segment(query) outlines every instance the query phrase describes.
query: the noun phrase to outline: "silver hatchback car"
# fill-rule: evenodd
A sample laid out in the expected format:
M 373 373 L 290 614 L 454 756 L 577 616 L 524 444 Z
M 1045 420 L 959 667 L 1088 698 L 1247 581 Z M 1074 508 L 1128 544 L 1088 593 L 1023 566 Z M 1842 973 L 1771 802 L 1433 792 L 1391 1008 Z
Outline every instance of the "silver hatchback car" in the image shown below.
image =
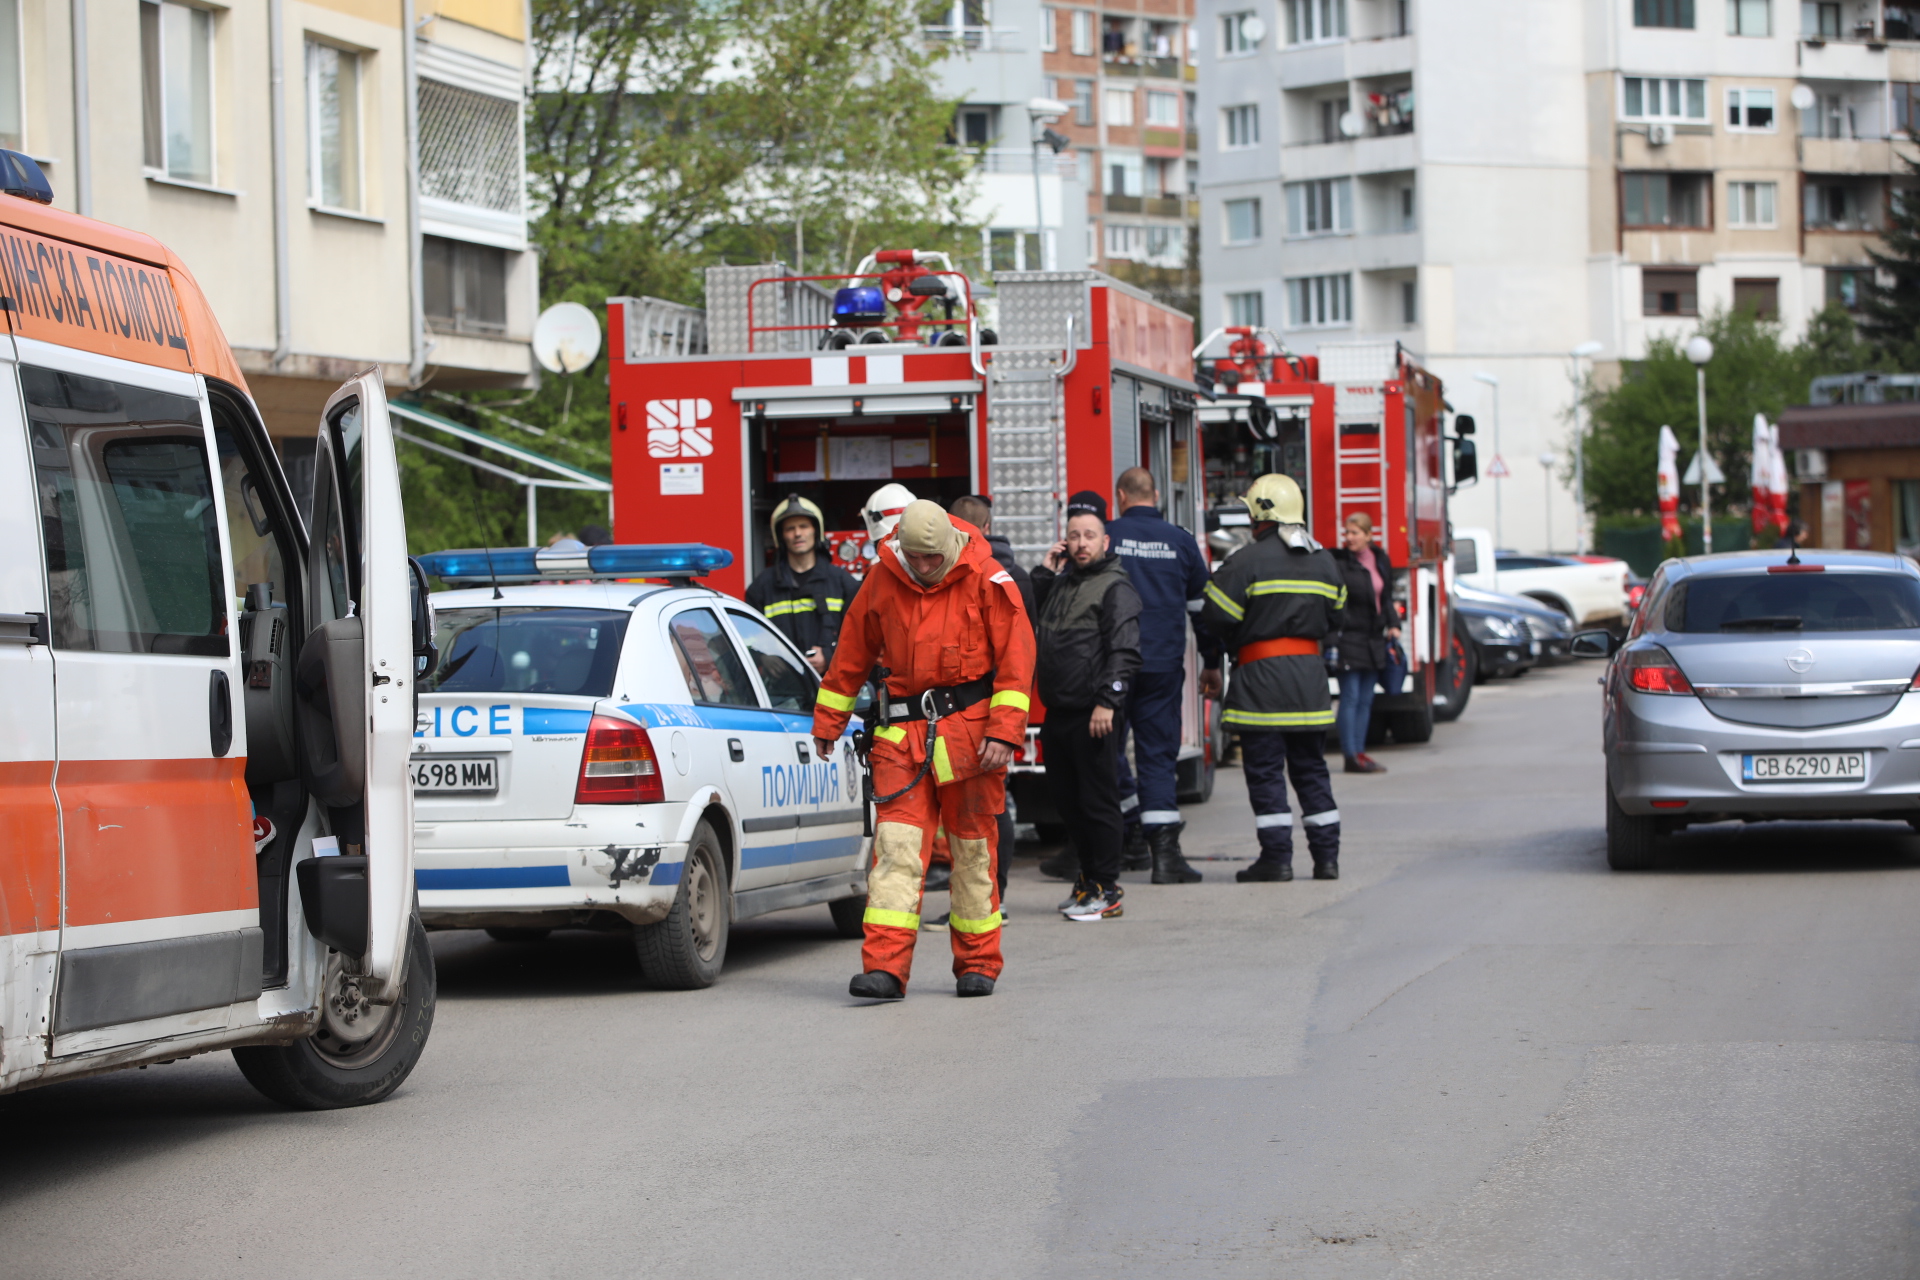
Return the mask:
M 1608 860 L 1615 871 L 1649 868 L 1657 837 L 1690 824 L 1729 820 L 1872 818 L 1920 822 L 1920 569 L 1904 558 L 1877 552 L 1735 552 L 1670 561 L 1657 570 L 1626 639 L 1617 643 L 1606 632 L 1583 632 L 1573 640 L 1576 656 L 1612 658 L 1604 683 Z

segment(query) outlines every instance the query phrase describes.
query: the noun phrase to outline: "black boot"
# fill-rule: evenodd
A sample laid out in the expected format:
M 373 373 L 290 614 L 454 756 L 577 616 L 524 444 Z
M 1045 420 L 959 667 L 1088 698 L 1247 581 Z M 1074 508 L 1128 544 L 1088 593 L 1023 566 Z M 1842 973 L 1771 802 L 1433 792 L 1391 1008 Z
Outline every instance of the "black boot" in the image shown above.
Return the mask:
M 974 973 L 967 973 L 959 976 L 956 981 L 956 994 L 960 997 L 975 997 L 992 995 L 995 987 L 995 980 L 982 974 Z
M 1241 883 L 1256 882 L 1287 882 L 1295 879 L 1290 862 L 1279 862 L 1263 856 L 1236 873 L 1236 881 Z
M 1339 872 L 1337 859 L 1329 858 L 1322 861 L 1316 862 L 1313 874 L 1314 880 L 1339 880 Z
M 950 888 L 951 870 L 950 865 L 940 864 L 931 866 L 926 875 L 923 886 L 923 893 L 947 892 Z
M 1143 826 L 1136 821 L 1126 826 L 1122 854 L 1121 867 L 1122 871 L 1137 871 L 1149 869 L 1152 865 L 1151 851 Z
M 857 998 L 877 1000 L 898 1000 L 904 998 L 904 991 L 898 979 L 884 971 L 870 971 L 856 976 L 850 981 L 849 994 Z
M 1146 838 L 1150 849 L 1152 868 L 1151 883 L 1158 885 L 1196 883 L 1203 881 L 1203 875 L 1186 862 L 1179 845 L 1179 836 L 1184 823 L 1154 825 L 1146 830 Z
M 1081 872 L 1078 853 L 1070 837 L 1058 853 L 1041 861 L 1038 866 L 1041 874 L 1050 878 L 1072 882 L 1079 879 Z

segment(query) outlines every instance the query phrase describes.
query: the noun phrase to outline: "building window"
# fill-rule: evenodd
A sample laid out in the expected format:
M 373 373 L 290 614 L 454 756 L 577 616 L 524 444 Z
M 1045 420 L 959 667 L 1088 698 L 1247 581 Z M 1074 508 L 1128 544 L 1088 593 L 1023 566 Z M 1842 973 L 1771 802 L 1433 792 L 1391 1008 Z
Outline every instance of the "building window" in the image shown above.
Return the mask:
M 1056 19 L 1056 10 L 1050 6 L 1043 6 L 1040 15 L 1040 47 L 1043 52 L 1057 52 L 1058 48 L 1055 23 Z
M 1352 197 L 1352 181 L 1347 178 L 1313 180 L 1286 184 L 1288 215 L 1288 235 L 1305 236 L 1346 233 L 1353 230 Z
M 1777 278 L 1735 279 L 1733 290 L 1733 310 L 1750 310 L 1761 320 L 1774 320 L 1778 318 L 1778 293 L 1779 283 Z
M 1225 242 L 1230 245 L 1256 243 L 1261 237 L 1261 201 L 1255 197 L 1224 201 L 1225 221 Z
M 1828 305 L 1837 305 L 1848 311 L 1858 311 L 1862 309 L 1872 280 L 1872 268 L 1828 268 L 1825 273 L 1825 297 Z
M 1342 125 L 1349 109 L 1349 98 L 1343 97 L 1320 100 L 1315 104 L 1319 129 L 1319 141 L 1323 143 L 1333 143 L 1347 140 L 1347 134 Z
M 1702 79 L 1660 78 L 1630 76 L 1622 78 L 1621 114 L 1623 119 L 1704 123 L 1706 119 L 1706 81 Z
M 1629 173 L 1623 175 L 1623 225 L 1630 228 L 1707 228 L 1710 224 L 1708 204 L 1709 177 L 1699 174 Z
M 1905 132 L 1910 139 L 1920 134 L 1920 83 L 1892 82 L 1890 86 L 1892 99 L 1893 132 Z
M 422 257 L 425 315 L 431 326 L 444 331 L 490 335 L 506 332 L 506 296 L 507 252 L 501 249 L 429 236 L 422 240 Z
M 1775 128 L 1775 91 L 1771 89 L 1747 88 L 1732 88 L 1727 91 L 1727 125 L 1730 130 L 1772 132 Z
M 956 134 L 961 145 L 971 147 L 983 147 L 991 145 L 995 110 L 991 108 L 963 108 L 958 111 Z
M 1410 326 L 1416 325 L 1418 321 L 1417 304 L 1417 282 L 1413 280 L 1404 280 L 1400 284 L 1401 307 L 1401 320 L 1403 325 Z
M 1264 34 L 1264 25 L 1252 11 L 1224 14 L 1221 19 L 1221 50 L 1223 55 L 1230 56 L 1248 54 L 1256 51 Z
M 1227 294 L 1225 298 L 1227 306 L 1227 322 L 1230 326 L 1259 328 L 1265 326 L 1263 295 L 1260 291 Z
M 20 0 L 0 0 L 0 147 L 16 150 L 24 150 L 21 36 Z
M 1081 125 L 1090 125 L 1094 123 L 1094 81 L 1090 79 L 1079 79 L 1074 81 L 1072 98 L 1074 113 L 1074 123 Z
M 1090 11 L 1077 9 L 1071 12 L 1071 53 L 1081 56 L 1091 56 L 1094 52 L 1094 16 Z
M 360 61 L 358 55 L 312 40 L 306 41 L 307 121 L 309 168 L 309 199 L 319 206 L 346 210 L 361 209 Z
M 1184 227 L 1165 225 L 1153 225 L 1146 228 L 1146 256 L 1151 263 L 1167 266 L 1181 266 L 1186 258 L 1186 236 Z
M 517 215 L 523 212 L 521 105 L 518 101 L 482 94 L 427 79 L 420 79 L 418 97 L 420 192 L 422 196 Z
M 1253 104 L 1244 104 L 1223 109 L 1223 149 L 1235 149 L 1253 147 L 1259 143 L 1258 107 Z
M 1906 41 L 1920 40 L 1920 4 L 1907 3 L 1903 4 L 1885 3 L 1882 8 L 1882 34 L 1885 39 Z
M 1290 45 L 1342 39 L 1348 35 L 1346 0 L 1283 0 L 1287 26 L 1287 40 Z
M 1762 37 L 1770 36 L 1770 0 L 1727 0 L 1728 35 Z
M 1841 35 L 1841 3 L 1824 0 L 1803 0 L 1801 7 L 1802 20 L 1801 33 L 1804 37 L 1819 39 L 1838 39 Z
M 1108 224 L 1106 228 L 1106 251 L 1109 258 L 1132 260 L 1142 256 L 1145 243 L 1145 228 L 1135 225 L 1122 225 Z
M 988 232 L 989 263 L 993 272 L 1044 269 L 1039 236 L 1035 231 L 995 228 Z
M 1650 316 L 1692 316 L 1698 314 L 1697 269 L 1662 269 L 1642 268 L 1643 313 Z
M 1878 205 L 1873 189 L 1864 183 L 1841 181 L 1808 182 L 1804 189 L 1803 221 L 1807 229 L 1850 231 L 1878 229 Z
M 1104 105 L 1105 123 L 1110 126 L 1130 126 L 1135 123 L 1134 102 L 1134 91 L 1130 88 L 1109 88 L 1104 91 Z
M 1857 103 L 1839 94 L 1818 94 L 1813 107 L 1801 113 L 1801 133 L 1807 137 L 1836 139 L 1861 137 L 1859 116 L 1862 103 Z M 1898 117 L 1903 105 L 1900 92 L 1905 86 L 1896 83 L 1891 86 L 1895 112 Z
M 1772 228 L 1776 226 L 1776 184 L 1772 182 L 1728 182 L 1728 225 L 1733 227 L 1752 228 Z
M 1634 0 L 1634 24 L 1639 27 L 1693 28 L 1695 24 L 1694 9 L 1694 0 Z
M 1351 276 L 1343 274 L 1293 278 L 1287 281 L 1289 301 L 1289 325 L 1294 328 L 1330 327 L 1350 324 L 1352 320 L 1352 301 Z
M 1146 123 L 1150 126 L 1178 128 L 1180 124 L 1180 95 L 1176 93 L 1148 91 L 1147 96 Z
M 1144 194 L 1144 159 L 1138 154 L 1108 151 L 1108 182 L 1107 194 L 1139 198 Z
M 176 3 L 145 0 L 140 5 L 145 166 L 175 179 L 210 184 L 214 181 L 212 52 L 213 16 L 209 11 Z
M 1397 211 L 1399 220 L 1398 231 L 1407 232 L 1415 230 L 1417 226 L 1415 186 L 1407 185 L 1398 189 Z
M 1094 190 L 1097 176 L 1097 152 L 1089 149 L 1076 150 L 1076 178 L 1091 194 Z

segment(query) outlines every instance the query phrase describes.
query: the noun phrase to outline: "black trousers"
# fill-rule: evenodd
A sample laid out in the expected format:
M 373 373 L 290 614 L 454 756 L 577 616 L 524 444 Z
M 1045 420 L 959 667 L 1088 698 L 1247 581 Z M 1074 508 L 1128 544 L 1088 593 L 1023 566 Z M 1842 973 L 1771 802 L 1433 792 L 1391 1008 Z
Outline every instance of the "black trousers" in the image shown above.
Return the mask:
M 996 818 L 996 835 L 995 862 L 996 878 L 1002 903 L 1005 902 L 1009 861 L 1014 854 L 1015 848 L 1014 822 L 1008 812 L 1003 808 Z
M 1286 785 L 1289 774 L 1300 801 L 1302 825 L 1316 866 L 1338 858 L 1340 842 L 1340 815 L 1336 806 L 1324 753 L 1326 730 L 1318 728 L 1299 732 L 1240 732 L 1243 770 L 1253 811 L 1262 861 L 1291 864 L 1293 850 L 1292 831 L 1294 816 L 1288 805 Z
M 1082 879 L 1102 889 L 1117 886 L 1120 872 L 1122 834 L 1117 765 L 1120 735 L 1114 730 L 1097 739 L 1089 733 L 1091 709 L 1074 712 L 1049 711 L 1040 733 L 1043 761 L 1057 812 L 1072 837 L 1080 860 Z

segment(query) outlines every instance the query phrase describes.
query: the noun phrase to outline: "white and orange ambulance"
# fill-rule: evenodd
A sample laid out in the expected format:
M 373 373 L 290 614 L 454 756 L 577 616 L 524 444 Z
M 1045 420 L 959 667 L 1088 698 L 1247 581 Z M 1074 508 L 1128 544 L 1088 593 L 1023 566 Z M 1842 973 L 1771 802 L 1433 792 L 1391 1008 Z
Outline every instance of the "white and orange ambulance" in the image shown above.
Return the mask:
M 416 670 L 432 637 L 423 581 L 408 564 L 394 444 L 378 372 L 352 378 L 331 397 L 319 423 L 312 537 L 304 528 L 260 417 L 208 303 L 179 259 L 153 238 L 51 209 L 45 179 L 25 156 L 0 151 L 0 698 L 0 1093 L 115 1068 L 229 1049 L 255 1086 L 284 1104 L 317 1109 L 379 1100 L 399 1085 L 422 1053 L 435 1006 L 434 968 L 414 913 L 409 775 Z

